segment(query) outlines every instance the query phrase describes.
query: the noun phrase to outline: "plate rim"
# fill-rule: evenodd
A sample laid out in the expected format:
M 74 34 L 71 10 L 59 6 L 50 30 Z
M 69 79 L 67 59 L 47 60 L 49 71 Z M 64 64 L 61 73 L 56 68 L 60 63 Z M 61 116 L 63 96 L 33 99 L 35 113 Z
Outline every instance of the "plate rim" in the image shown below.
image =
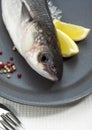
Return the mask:
M 63 100 L 59 101 L 61 100 L 55 102 L 55 101 L 49 103 L 36 101 L 30 101 L 30 102 L 25 100 L 19 99 L 20 98 L 10 96 L 2 92 L 2 94 L 0 91 L 0 95 L 1 97 L 6 99 L 7 100 L 17 103 L 24 105 L 34 106 L 43 107 L 49 107 L 62 106 L 71 104 L 81 100 L 82 99 L 86 97 L 92 93 L 92 88 L 87 89 L 89 90 L 83 91 L 83 93 L 79 93 L 79 95 L 78 95 L 73 98 L 68 98 L 70 99 L 66 100 L 61 101 Z

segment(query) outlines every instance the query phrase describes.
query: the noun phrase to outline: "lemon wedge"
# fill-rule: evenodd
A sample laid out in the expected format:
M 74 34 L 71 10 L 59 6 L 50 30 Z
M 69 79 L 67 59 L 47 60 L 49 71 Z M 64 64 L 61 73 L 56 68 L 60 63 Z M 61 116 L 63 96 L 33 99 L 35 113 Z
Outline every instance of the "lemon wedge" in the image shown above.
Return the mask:
M 56 29 L 59 29 L 65 33 L 70 37 L 71 37 L 72 40 L 76 41 L 80 41 L 86 38 L 90 32 L 90 29 L 82 27 L 83 26 L 80 26 L 72 24 L 61 22 L 60 20 L 54 19 L 53 22 Z
M 59 46 L 63 57 L 70 57 L 79 53 L 79 49 L 76 43 L 66 34 L 60 30 L 58 29 L 56 29 L 57 35 L 59 42 Z

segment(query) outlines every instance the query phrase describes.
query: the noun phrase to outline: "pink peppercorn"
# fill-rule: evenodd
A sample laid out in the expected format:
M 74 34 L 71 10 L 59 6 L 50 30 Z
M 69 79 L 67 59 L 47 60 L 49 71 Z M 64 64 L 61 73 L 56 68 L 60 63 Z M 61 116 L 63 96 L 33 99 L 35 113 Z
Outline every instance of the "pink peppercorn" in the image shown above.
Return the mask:
M 2 53 L 4 52 L 0 51 L 0 55 L 4 54 Z
M 15 59 L 11 56 L 10 59 L 12 61 Z
M 5 66 L 3 62 L 1 65 L 0 63 L 0 68 L 5 68 L 3 67 Z
M 19 72 L 17 75 L 18 78 L 21 78 L 22 76 L 21 72 L 20 74 Z
M 10 69 L 10 73 L 13 73 L 14 71 L 14 69 Z
M 16 65 L 13 63 L 11 63 L 11 66 Z

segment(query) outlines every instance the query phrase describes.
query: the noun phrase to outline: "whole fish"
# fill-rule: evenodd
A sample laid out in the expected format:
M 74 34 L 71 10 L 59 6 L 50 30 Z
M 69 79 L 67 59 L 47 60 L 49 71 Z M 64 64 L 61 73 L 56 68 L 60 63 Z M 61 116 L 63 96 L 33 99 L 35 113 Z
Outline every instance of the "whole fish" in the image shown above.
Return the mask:
M 44 77 L 53 81 L 56 81 L 61 79 L 63 70 L 63 63 L 62 58 L 58 45 L 58 41 L 56 36 L 56 32 L 54 27 L 52 19 L 48 5 L 47 0 L 6 0 L 2 0 L 2 14 L 3 20 L 7 29 L 9 33 L 11 38 L 20 54 L 21 54 L 30 66 L 37 72 Z

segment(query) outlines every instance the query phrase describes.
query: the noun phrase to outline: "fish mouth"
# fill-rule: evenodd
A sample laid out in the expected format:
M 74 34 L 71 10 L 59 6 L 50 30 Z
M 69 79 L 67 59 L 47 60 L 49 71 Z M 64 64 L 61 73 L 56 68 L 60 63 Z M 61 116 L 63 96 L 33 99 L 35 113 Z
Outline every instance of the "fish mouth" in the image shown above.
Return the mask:
M 48 74 L 48 77 L 47 78 L 53 81 L 55 81 L 55 82 L 60 80 L 61 78 L 61 74 L 58 74 L 56 70 L 53 71 L 50 67 L 46 66 L 44 68 L 44 72 L 45 70 Z

